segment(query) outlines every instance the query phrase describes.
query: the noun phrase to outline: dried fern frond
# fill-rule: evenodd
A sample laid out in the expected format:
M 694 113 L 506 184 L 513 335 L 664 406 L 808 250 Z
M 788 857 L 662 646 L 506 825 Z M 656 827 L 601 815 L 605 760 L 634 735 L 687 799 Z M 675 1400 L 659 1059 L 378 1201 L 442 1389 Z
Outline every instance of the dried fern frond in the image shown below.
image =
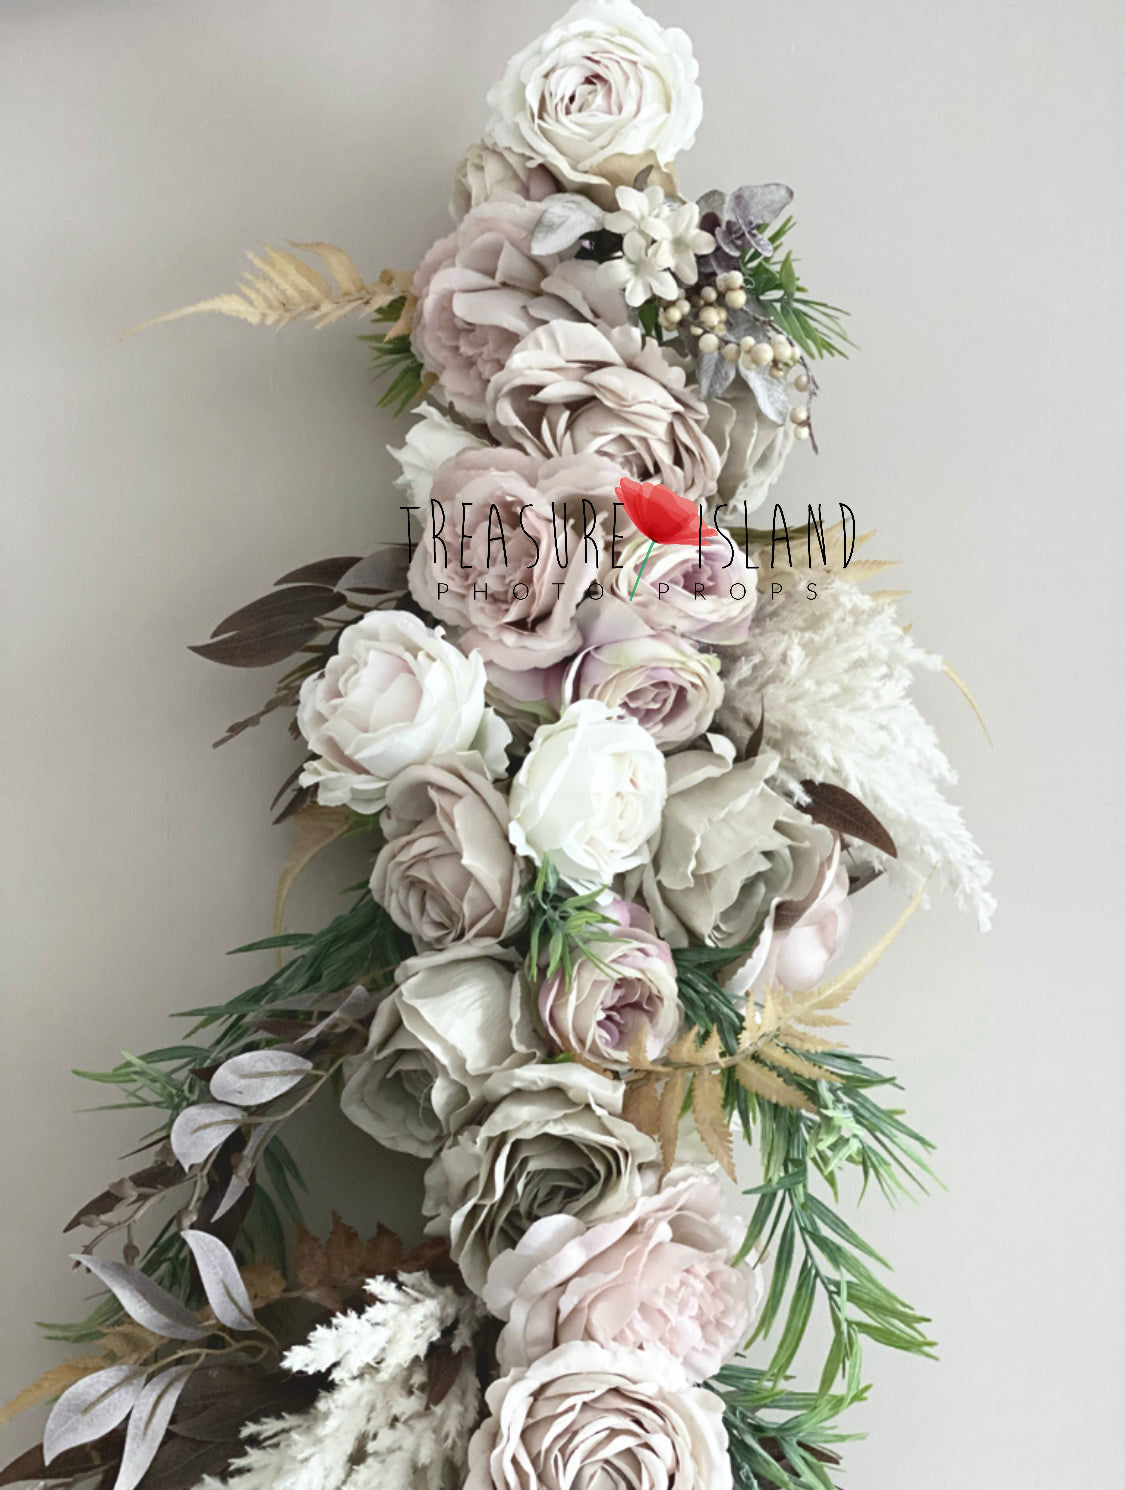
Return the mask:
M 413 272 L 383 270 L 376 281 L 365 281 L 350 256 L 343 250 L 326 242 L 292 243 L 292 247 L 321 259 L 329 278 L 290 252 L 265 245 L 261 253 L 247 253 L 255 272 L 246 272 L 237 290 L 221 294 L 146 321 L 136 331 L 197 314 L 212 313 L 236 318 L 256 326 L 282 327 L 298 320 L 309 320 L 318 329 L 352 313 L 371 313 L 410 294 Z

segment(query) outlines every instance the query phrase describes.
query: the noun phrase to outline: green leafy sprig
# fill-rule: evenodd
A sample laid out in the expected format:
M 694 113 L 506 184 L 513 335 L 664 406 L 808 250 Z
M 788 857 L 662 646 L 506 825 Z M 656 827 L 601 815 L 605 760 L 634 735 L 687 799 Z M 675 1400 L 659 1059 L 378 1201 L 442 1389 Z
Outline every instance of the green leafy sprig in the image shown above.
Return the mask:
M 596 904 L 604 887 L 581 893 L 572 893 L 549 858 L 545 855 L 533 880 L 523 890 L 529 913 L 527 964 L 528 976 L 533 985 L 552 977 L 560 968 L 568 981 L 573 975 L 575 955 L 584 957 L 600 965 L 596 945 L 611 939 L 621 928 Z
M 782 248 L 796 220 L 789 215 L 767 236 L 774 248 L 768 257 L 751 247 L 741 253 L 740 265 L 747 294 L 757 302 L 766 318 L 776 323 L 807 356 L 813 358 L 848 356 L 846 348 L 854 346 L 843 327 L 843 320 L 849 313 L 831 304 L 810 297 L 806 285 L 800 280 L 792 253 Z
M 834 1447 L 863 1435 L 838 1431 L 835 1421 L 851 1403 L 867 1395 L 864 1387 L 851 1396 L 826 1396 L 789 1390 L 773 1381 L 767 1373 L 738 1364 L 729 1364 L 706 1384 L 724 1401 L 724 1417 L 736 1490 L 836 1490 L 829 1470 L 840 1461 Z
M 390 378 L 378 401 L 380 407 L 390 407 L 396 416 L 401 415 L 422 394 L 425 369 L 415 354 L 409 333 L 388 336 L 384 333 L 372 333 L 358 338 L 371 346 L 372 368 L 376 380 Z M 400 297 L 376 310 L 371 318 L 377 323 L 393 324 L 399 320 L 405 305 L 405 297 Z

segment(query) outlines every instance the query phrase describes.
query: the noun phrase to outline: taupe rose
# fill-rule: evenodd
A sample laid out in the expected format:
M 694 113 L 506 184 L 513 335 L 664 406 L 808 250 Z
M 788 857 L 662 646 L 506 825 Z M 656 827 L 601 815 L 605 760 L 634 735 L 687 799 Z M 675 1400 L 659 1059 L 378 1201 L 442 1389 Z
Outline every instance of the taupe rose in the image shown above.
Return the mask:
M 676 1358 L 694 1381 L 705 1380 L 732 1358 L 747 1337 L 765 1294 L 760 1268 L 748 1262 L 736 1268 L 730 1265 L 743 1240 L 744 1226 L 724 1214 L 723 1188 L 707 1170 L 681 1165 L 623 1214 L 591 1226 L 572 1216 L 548 1216 L 536 1221 L 514 1249 L 501 1254 L 491 1265 L 482 1298 L 492 1314 L 507 1322 L 496 1349 L 503 1370 L 523 1369 L 562 1343 L 583 1340 L 638 1349 L 664 1348 Z
M 478 1118 L 486 1105 L 483 1088 L 495 1074 L 540 1059 L 544 1048 L 531 1023 L 528 992 L 513 958 L 485 957 L 469 945 L 410 958 L 397 969 L 397 986 L 376 1011 L 365 1053 L 347 1061 L 341 1107 L 346 1116 L 385 1147 L 430 1158 L 450 1135 Z
M 494 1383 L 486 1395 L 490 1415 L 469 1444 L 469 1473 L 464 1490 L 616 1490 L 731 1490 L 733 1481 L 721 1399 L 707 1390 L 690 1385 L 679 1363 L 664 1351 L 636 1351 L 584 1341 L 565 1344 L 536 1361 L 525 1372 L 514 1372 Z
M 540 1064 L 498 1073 L 484 1086 L 484 1101 L 495 1104 L 478 1125 L 465 1129 L 442 1149 L 427 1171 L 424 1209 L 433 1219 L 426 1230 L 449 1238 L 452 1254 L 470 1288 L 480 1293 L 493 1257 L 516 1244 L 535 1220 L 544 1215 L 569 1214 L 594 1222 L 631 1206 L 642 1193 L 642 1169 L 660 1157 L 654 1141 L 620 1116 L 623 1085 L 575 1064 Z
M 498 441 L 548 456 L 589 451 L 611 458 L 622 472 L 641 479 L 656 479 L 693 501 L 714 491 L 720 468 L 718 453 L 705 432 L 707 405 L 687 386 L 685 372 L 667 361 L 654 341 L 646 341 L 638 328 L 555 320 L 524 336 L 489 383 L 486 401 L 487 423 Z
M 682 635 L 701 645 L 734 645 L 748 638 L 757 601 L 757 570 L 748 567 L 741 552 L 731 553 L 730 540 L 712 539 L 703 545 L 701 562 L 698 548 L 679 545 L 658 545 L 649 556 L 650 541 L 639 534 L 621 549 L 620 568 L 613 571 L 610 583 L 611 594 L 632 606 L 636 616 L 654 630 Z
M 387 841 L 376 860 L 369 884 L 374 897 L 420 945 L 442 949 L 455 943 L 496 943 L 516 930 L 527 914 L 521 905 L 519 864 L 508 840 L 509 817 L 506 799 L 492 786 L 481 758 L 471 753 L 441 757 L 403 770 L 389 784 L 380 826 Z
M 832 844 L 831 831 L 813 822 L 765 783 L 779 764 L 774 752 L 764 751 L 753 759 L 735 763 L 733 747 L 723 736 L 710 735 L 711 751 L 690 750 L 667 758 L 669 792 L 658 837 L 653 841 L 650 861 L 626 878 L 626 892 L 634 894 L 639 883 L 658 930 L 673 946 L 685 945 L 690 935 L 716 946 L 733 946 L 749 939 L 778 899 L 801 899 L 812 887 Z

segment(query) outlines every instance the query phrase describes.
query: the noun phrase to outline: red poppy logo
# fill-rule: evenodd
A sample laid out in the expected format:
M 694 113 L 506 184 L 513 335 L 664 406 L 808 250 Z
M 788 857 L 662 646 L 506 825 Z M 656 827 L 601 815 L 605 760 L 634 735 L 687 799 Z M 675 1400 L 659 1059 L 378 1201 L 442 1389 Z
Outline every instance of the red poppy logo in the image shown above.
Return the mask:
M 701 508 L 690 500 L 674 493 L 659 483 L 642 483 L 624 476 L 615 491 L 635 527 L 651 540 L 630 595 L 632 599 L 648 559 L 656 543 L 691 546 L 701 544 L 704 538 L 717 537 L 718 531 L 704 522 Z

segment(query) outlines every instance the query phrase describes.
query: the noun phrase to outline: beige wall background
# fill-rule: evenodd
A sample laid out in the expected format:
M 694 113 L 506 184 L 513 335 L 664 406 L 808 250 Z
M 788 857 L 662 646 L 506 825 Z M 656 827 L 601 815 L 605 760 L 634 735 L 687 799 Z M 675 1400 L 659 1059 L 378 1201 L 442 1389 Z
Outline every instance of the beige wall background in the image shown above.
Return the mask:
M 803 264 L 816 291 L 851 308 L 861 355 L 824 370 L 820 459 L 798 450 L 780 491 L 783 503 L 847 501 L 901 569 L 916 634 L 961 670 L 989 718 L 993 749 L 950 684 L 928 680 L 924 700 L 963 776 L 960 798 L 996 866 L 1001 912 L 987 939 L 946 903 L 921 916 L 853 1003 L 853 1045 L 892 1057 L 915 1122 L 937 1140 L 946 1192 L 901 1215 L 866 1201 L 865 1228 L 893 1257 L 903 1292 L 935 1316 L 941 1364 L 869 1354 L 875 1394 L 854 1420 L 872 1436 L 849 1452 L 847 1483 L 859 1490 L 1108 1487 L 1121 1449 L 1122 1331 L 1121 875 L 1120 500 L 1120 10 L 1098 0 L 845 0 L 782 4 L 649 0 L 653 13 L 692 31 L 705 91 L 706 120 L 681 173 L 686 190 L 780 178 L 796 186 Z M 4 159 L 2 453 L 6 515 L 3 1020 L 2 1387 L 5 1397 L 63 1353 L 40 1339 L 31 1321 L 75 1317 L 86 1289 L 69 1270 L 61 1224 L 108 1180 L 145 1131 L 135 1114 L 82 1115 L 100 1093 L 67 1073 L 168 1041 L 170 1011 L 233 995 L 255 970 L 224 951 L 266 933 L 287 832 L 270 828 L 268 802 L 296 755 L 276 720 L 216 753 L 209 743 L 268 692 L 267 676 L 216 669 L 186 652 L 221 616 L 303 560 L 364 549 L 398 531 L 387 413 L 377 410 L 353 327 L 275 334 L 204 320 L 117 340 L 143 318 L 232 286 L 254 243 L 321 238 L 346 246 L 365 270 L 411 265 L 442 231 L 452 162 L 485 121 L 484 93 L 508 55 L 561 12 L 563 0 L 240 0 L 5 0 L 0 9 Z M 324 1112 L 298 1147 L 317 1154 L 313 1218 L 324 1220 L 329 1193 L 350 1220 L 412 1227 L 418 1170 L 379 1153 Z M 318 925 L 357 870 L 338 858 L 310 875 L 291 905 L 290 925 Z M 14 1455 L 37 1425 L 24 1421 L 3 1442 Z

